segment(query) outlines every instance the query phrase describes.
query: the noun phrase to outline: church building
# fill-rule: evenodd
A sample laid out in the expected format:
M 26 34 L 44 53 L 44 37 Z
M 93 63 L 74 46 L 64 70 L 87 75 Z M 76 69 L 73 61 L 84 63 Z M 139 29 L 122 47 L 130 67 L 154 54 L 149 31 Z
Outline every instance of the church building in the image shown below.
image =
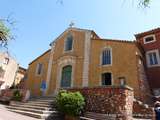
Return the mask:
M 30 89 L 33 96 L 37 96 L 42 95 L 42 91 L 46 95 L 53 95 L 57 93 L 61 88 L 80 87 L 91 87 L 124 86 L 128 86 L 133 88 L 135 98 L 140 100 L 147 101 L 152 95 L 151 90 L 156 96 L 160 94 L 159 86 L 160 89 L 160 81 L 159 83 L 160 73 L 160 55 L 159 53 L 160 49 L 160 35 L 160 28 L 153 30 L 144 33 L 136 34 L 136 40 L 132 41 L 109 39 L 104 39 L 99 36 L 92 30 L 82 29 L 73 27 L 69 27 L 53 41 L 50 45 L 50 49 L 38 57 L 30 63 L 27 73 L 28 75 L 26 83 L 28 88 Z

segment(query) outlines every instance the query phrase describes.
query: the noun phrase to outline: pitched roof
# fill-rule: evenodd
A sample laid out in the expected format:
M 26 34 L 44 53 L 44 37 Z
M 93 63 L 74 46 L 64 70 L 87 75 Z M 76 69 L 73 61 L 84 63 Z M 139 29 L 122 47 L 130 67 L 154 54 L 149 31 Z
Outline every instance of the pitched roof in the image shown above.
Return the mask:
M 62 35 L 70 30 L 74 30 L 83 31 L 90 31 L 98 38 L 100 38 L 93 30 L 85 29 L 78 28 L 74 27 L 70 27 L 68 28 L 63 32 L 54 40 L 49 44 L 51 45 L 56 42 L 56 41 L 62 37 Z
M 102 39 L 98 38 L 100 39 L 91 39 L 94 40 L 98 40 L 107 41 L 116 42 L 129 43 L 135 43 L 135 40 L 124 40 L 112 39 Z
M 38 59 L 46 54 L 52 50 L 50 49 L 48 50 L 39 56 L 31 62 L 30 61 L 29 66 L 31 64 Z
M 25 74 L 25 72 L 28 71 L 24 68 L 20 66 L 19 65 L 18 73 Z
M 142 37 L 146 35 L 151 34 L 158 32 L 160 32 L 160 28 L 159 27 L 148 31 L 147 31 L 136 34 L 135 35 L 136 38 Z

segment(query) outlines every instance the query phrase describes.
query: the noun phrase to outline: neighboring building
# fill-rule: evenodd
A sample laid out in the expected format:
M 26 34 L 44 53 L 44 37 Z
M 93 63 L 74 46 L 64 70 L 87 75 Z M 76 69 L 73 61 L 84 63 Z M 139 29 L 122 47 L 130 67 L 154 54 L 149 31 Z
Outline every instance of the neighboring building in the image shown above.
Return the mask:
M 145 61 L 147 73 L 147 77 L 149 81 L 149 84 L 155 96 L 159 96 L 160 94 L 160 28 L 156 28 L 158 29 L 151 30 L 143 33 L 137 34 L 135 36 L 137 40 L 137 41 L 141 46 L 143 49 L 145 56 Z
M 47 87 L 46 90 L 46 95 L 52 94 L 56 94 L 60 88 L 77 87 L 83 87 L 108 86 L 113 85 L 111 86 L 127 85 L 134 88 L 135 93 L 135 97 L 140 100 L 147 101 L 150 95 L 150 90 L 148 84 L 147 79 L 144 62 L 144 56 L 138 43 L 134 41 L 113 40 L 109 39 L 103 39 L 98 36 L 94 31 L 90 30 L 75 28 L 70 27 L 66 30 L 57 38 L 51 43 L 51 49 L 47 51 L 43 54 L 30 63 L 27 73 L 28 74 L 27 83 L 28 88 L 31 90 L 32 95 L 40 95 L 42 89 L 43 84 L 45 83 Z
M 17 61 L 6 52 L 0 52 L 0 82 L 2 83 L 0 87 L 0 89 L 4 89 L 9 87 L 12 86 L 15 78 L 16 72 L 18 68 L 18 66 Z
M 16 76 L 14 81 L 14 85 L 18 85 L 21 81 L 21 79 L 22 81 L 26 73 L 26 69 L 22 67 L 19 67 L 17 71 Z

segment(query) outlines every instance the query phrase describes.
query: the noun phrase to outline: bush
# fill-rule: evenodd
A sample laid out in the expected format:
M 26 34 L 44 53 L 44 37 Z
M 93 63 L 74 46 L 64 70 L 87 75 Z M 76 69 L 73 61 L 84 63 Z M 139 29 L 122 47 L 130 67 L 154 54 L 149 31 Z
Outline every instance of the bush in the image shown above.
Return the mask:
M 19 90 L 15 90 L 13 93 L 13 95 L 12 100 L 19 101 L 21 101 L 23 96 L 21 94 Z
M 72 116 L 76 116 L 80 115 L 82 110 L 83 110 L 85 104 L 84 99 L 84 98 L 80 92 L 68 92 L 64 90 L 61 90 L 57 96 L 56 98 L 57 108 L 59 111 L 67 115 Z

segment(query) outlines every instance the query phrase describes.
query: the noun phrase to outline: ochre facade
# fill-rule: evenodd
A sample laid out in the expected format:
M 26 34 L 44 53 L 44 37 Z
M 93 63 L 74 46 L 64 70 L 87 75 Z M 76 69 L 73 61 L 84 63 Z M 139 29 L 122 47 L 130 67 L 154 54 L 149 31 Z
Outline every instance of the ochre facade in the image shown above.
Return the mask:
M 47 71 L 48 65 L 48 61 L 50 54 L 50 50 L 49 50 L 41 56 L 39 57 L 34 61 L 30 64 L 29 63 L 29 67 L 27 73 L 28 75 L 26 85 L 27 83 L 27 89 L 28 87 L 31 91 L 33 95 L 39 95 L 41 94 L 40 89 L 40 85 L 42 81 L 42 80 L 46 80 Z M 38 63 L 42 63 L 43 65 L 43 74 L 39 75 L 36 74 L 37 65 Z
M 46 52 L 29 64 L 28 73 L 27 86 L 31 91 L 32 95 L 41 95 L 41 91 L 42 81 L 45 81 L 46 85 L 45 94 L 50 95 L 56 94 L 61 87 L 63 75 L 63 70 L 65 66 L 71 66 L 72 70 L 71 76 L 70 87 L 87 87 L 102 86 L 102 73 L 111 73 L 111 86 L 118 86 L 122 85 L 121 77 L 125 81 L 125 85 L 131 86 L 134 90 L 135 97 L 138 99 L 147 99 L 150 94 L 150 92 L 146 78 L 145 69 L 143 63 L 143 55 L 138 47 L 136 42 L 132 41 L 115 40 L 107 39 L 102 39 L 93 31 L 84 29 L 74 28 L 69 28 L 61 34 L 58 38 L 51 43 L 51 49 Z M 102 65 L 102 51 L 108 47 L 111 51 L 111 64 L 107 65 Z M 72 48 L 70 51 L 65 51 L 65 43 L 68 35 L 72 35 L 73 39 Z M 39 75 L 36 74 L 37 70 L 37 65 L 42 63 L 42 73 Z

